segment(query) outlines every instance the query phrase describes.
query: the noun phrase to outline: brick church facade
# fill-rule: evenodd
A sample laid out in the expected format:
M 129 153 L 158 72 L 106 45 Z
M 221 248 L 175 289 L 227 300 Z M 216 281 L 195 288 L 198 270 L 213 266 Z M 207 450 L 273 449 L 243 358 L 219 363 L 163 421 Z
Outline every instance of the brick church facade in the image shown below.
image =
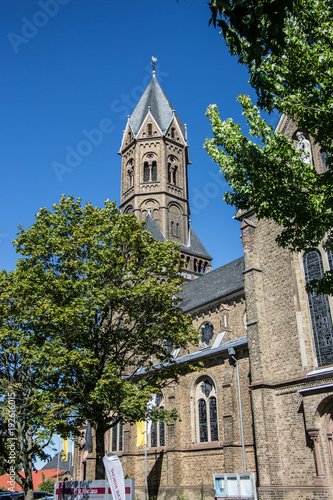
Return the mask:
M 280 228 L 271 220 L 258 220 L 252 211 L 238 213 L 244 256 L 211 272 L 211 257 L 191 226 L 187 177 L 189 159 L 186 129 L 154 76 L 127 123 L 120 150 L 122 159 L 121 210 L 125 213 L 134 212 L 139 220 L 146 219 L 146 227 L 158 240 L 171 239 L 180 243 L 184 263 L 183 312 L 192 315 L 194 325 L 201 333 L 201 343 L 191 349 L 172 353 L 178 362 L 202 363 L 202 370 L 184 376 L 178 384 L 165 389 L 157 404 L 169 409 L 177 408 L 179 419 L 171 424 L 158 423 L 153 425 L 148 441 L 148 487 L 150 497 L 175 498 L 183 493 L 189 500 L 214 497 L 213 474 L 254 472 L 258 499 L 333 499 L 333 358 L 332 297 L 308 295 L 305 289 L 306 282 L 333 268 L 333 257 L 319 248 L 304 255 L 292 253 L 277 246 L 275 240 Z M 136 426 L 118 424 L 105 435 L 106 451 L 113 451 L 119 455 L 126 477 L 135 479 L 136 496 L 144 499 L 144 482 L 145 460 L 143 448 L 136 448 Z M 94 451 L 85 456 L 77 443 L 74 478 L 79 479 L 93 479 Z M 324 156 L 317 145 L 304 138 L 311 147 L 312 161 L 319 173 L 325 170 Z M 297 128 L 291 120 L 282 116 L 276 129 L 296 140 Z

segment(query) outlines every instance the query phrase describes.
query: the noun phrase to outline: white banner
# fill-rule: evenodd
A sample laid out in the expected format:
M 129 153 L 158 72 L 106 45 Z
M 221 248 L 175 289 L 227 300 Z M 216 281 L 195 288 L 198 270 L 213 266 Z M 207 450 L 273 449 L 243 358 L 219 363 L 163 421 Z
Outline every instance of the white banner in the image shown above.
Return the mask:
M 114 500 L 125 500 L 125 488 L 123 471 L 122 466 L 119 459 L 117 455 L 111 452 L 104 456 L 103 461 L 104 467 L 106 471 L 109 484 L 112 494 Z

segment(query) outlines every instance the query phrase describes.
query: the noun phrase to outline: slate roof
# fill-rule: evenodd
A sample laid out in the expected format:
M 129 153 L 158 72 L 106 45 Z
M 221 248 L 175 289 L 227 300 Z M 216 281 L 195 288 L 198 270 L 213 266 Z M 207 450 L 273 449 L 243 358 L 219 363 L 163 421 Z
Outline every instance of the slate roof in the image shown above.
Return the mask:
M 243 288 L 243 279 L 244 261 L 242 257 L 202 276 L 183 285 L 183 290 L 181 296 L 183 300 L 180 306 L 183 312 L 188 312 L 193 309 L 200 306 L 232 293 Z
M 146 223 L 145 230 L 149 231 L 152 234 L 156 241 L 162 241 L 166 240 L 162 232 L 158 226 L 151 213 L 148 213 L 146 217 Z
M 247 345 L 247 336 L 242 336 L 244 337 L 237 338 L 221 344 L 217 347 L 213 348 L 212 346 L 207 347 L 200 350 L 182 356 L 176 359 L 176 363 L 186 363 L 196 361 L 208 357 L 215 356 L 220 353 L 226 351 L 231 347 L 239 347 Z
M 209 255 L 201 241 L 195 232 L 192 227 L 190 227 L 189 234 L 189 246 L 181 245 L 181 250 L 185 250 L 195 254 L 199 254 L 200 255 L 209 258 L 207 259 L 211 259 L 213 258 Z
M 245 336 L 238 338 L 222 343 L 216 347 L 210 346 L 184 355 L 179 357 L 174 360 L 177 364 L 190 363 L 219 355 L 220 353 L 225 352 L 231 347 L 235 348 L 245 346 L 248 344 L 247 337 L 245 334 Z M 167 367 L 169 364 L 168 362 L 155 364 L 153 368 L 154 370 L 159 369 L 163 367 Z M 140 376 L 145 373 L 150 369 L 147 368 L 141 368 L 136 374 L 136 376 Z
M 56 469 L 57 469 L 58 465 L 58 457 L 60 453 L 59 468 L 59 469 L 64 470 L 68 470 L 66 471 L 72 472 L 73 468 L 72 461 L 72 454 L 70 451 L 68 454 L 68 460 L 66 461 L 62 461 L 61 458 L 62 452 L 56 454 L 53 458 L 42 467 L 41 470 Z
M 208 253 L 199 238 L 196 234 L 192 227 L 190 227 L 189 234 L 189 246 L 181 245 L 180 250 L 191 252 L 195 254 L 200 255 L 209 259 L 213 259 Z M 156 222 L 151 213 L 148 213 L 145 220 L 146 224 L 145 229 L 151 233 L 157 241 L 163 241 L 166 239 Z
M 172 121 L 173 117 L 175 117 L 180 128 L 184 139 L 186 143 L 186 129 L 170 102 L 164 93 L 155 76 L 153 77 L 129 119 L 129 123 L 134 136 L 136 137 L 142 124 L 146 117 L 149 110 L 156 121 L 164 136 L 165 135 Z

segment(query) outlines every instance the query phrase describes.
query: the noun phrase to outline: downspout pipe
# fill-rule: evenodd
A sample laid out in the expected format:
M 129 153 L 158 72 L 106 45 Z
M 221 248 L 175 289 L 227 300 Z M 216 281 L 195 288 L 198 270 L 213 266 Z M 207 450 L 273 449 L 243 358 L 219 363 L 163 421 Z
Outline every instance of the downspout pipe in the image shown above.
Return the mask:
M 238 393 L 239 407 L 240 418 L 241 432 L 242 449 L 243 459 L 243 465 L 244 473 L 246 473 L 246 469 L 245 448 L 244 437 L 243 424 L 242 411 L 241 396 L 240 385 L 239 368 L 238 361 L 235 357 L 236 353 L 235 349 L 232 347 L 228 349 L 229 358 L 234 362 L 236 366 L 237 380 Z

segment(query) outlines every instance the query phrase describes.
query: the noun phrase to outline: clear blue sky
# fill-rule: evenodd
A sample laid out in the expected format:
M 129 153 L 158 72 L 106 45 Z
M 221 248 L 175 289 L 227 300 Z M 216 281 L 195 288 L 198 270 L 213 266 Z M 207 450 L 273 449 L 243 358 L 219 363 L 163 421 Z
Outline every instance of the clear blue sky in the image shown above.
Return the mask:
M 189 184 L 192 225 L 213 258 L 213 269 L 242 255 L 239 224 L 231 218 L 236 212 L 222 201 L 224 185 L 218 168 L 203 150 L 204 139 L 211 134 L 210 124 L 204 113 L 209 103 L 217 103 L 223 118 L 232 117 L 242 124 L 241 109 L 235 98 L 241 93 L 251 93 L 246 69 L 238 65 L 236 58 L 230 56 L 218 31 L 208 24 L 210 13 L 206 0 L 146 0 L 126 2 L 103 0 L 0 0 L 1 124 L 0 269 L 13 270 L 17 257 L 12 246 L 19 225 L 27 227 L 33 223 L 33 217 L 42 206 L 51 207 L 63 193 L 73 195 L 100 207 L 107 198 L 119 202 L 121 161 L 117 154 L 127 119 L 151 78 L 151 56 L 158 57 L 157 79 L 183 122 L 187 124 L 190 150 Z M 103 134 L 103 140 L 91 148 L 74 169 L 57 176 L 53 167 L 55 161 L 66 165 L 66 155 L 86 139 L 82 131 L 95 129 L 105 117 L 112 121 L 111 132 Z M 274 125 L 278 119 L 274 115 L 269 121 Z
M 237 64 L 237 59 L 230 55 L 218 31 L 208 24 L 210 13 L 206 0 L 146 0 L 125 2 L 106 0 L 2 0 L 0 5 L 1 107 L 1 127 L 0 268 L 13 269 L 17 257 L 12 245 L 19 224 L 28 228 L 33 222 L 33 217 L 42 206 L 51 207 L 63 193 L 73 195 L 100 207 L 107 198 L 119 202 L 121 161 L 118 152 L 127 115 L 131 113 L 151 78 L 151 56 L 158 57 L 157 79 L 183 122 L 187 124 L 190 150 L 189 187 L 193 227 L 214 259 L 213 269 L 242 255 L 239 224 L 231 218 L 236 212 L 222 201 L 224 185 L 218 168 L 203 150 L 203 140 L 212 133 L 204 111 L 210 103 L 217 103 L 223 118 L 233 117 L 235 121 L 241 121 L 241 107 L 235 100 L 239 93 L 251 93 L 246 69 Z M 73 170 L 56 175 L 53 162 L 65 164 L 68 151 L 76 150 L 82 140 L 86 139 L 84 132 L 97 128 L 105 117 L 113 123 L 98 145 L 92 145 Z M 278 117 L 272 116 L 270 120 L 274 126 Z

